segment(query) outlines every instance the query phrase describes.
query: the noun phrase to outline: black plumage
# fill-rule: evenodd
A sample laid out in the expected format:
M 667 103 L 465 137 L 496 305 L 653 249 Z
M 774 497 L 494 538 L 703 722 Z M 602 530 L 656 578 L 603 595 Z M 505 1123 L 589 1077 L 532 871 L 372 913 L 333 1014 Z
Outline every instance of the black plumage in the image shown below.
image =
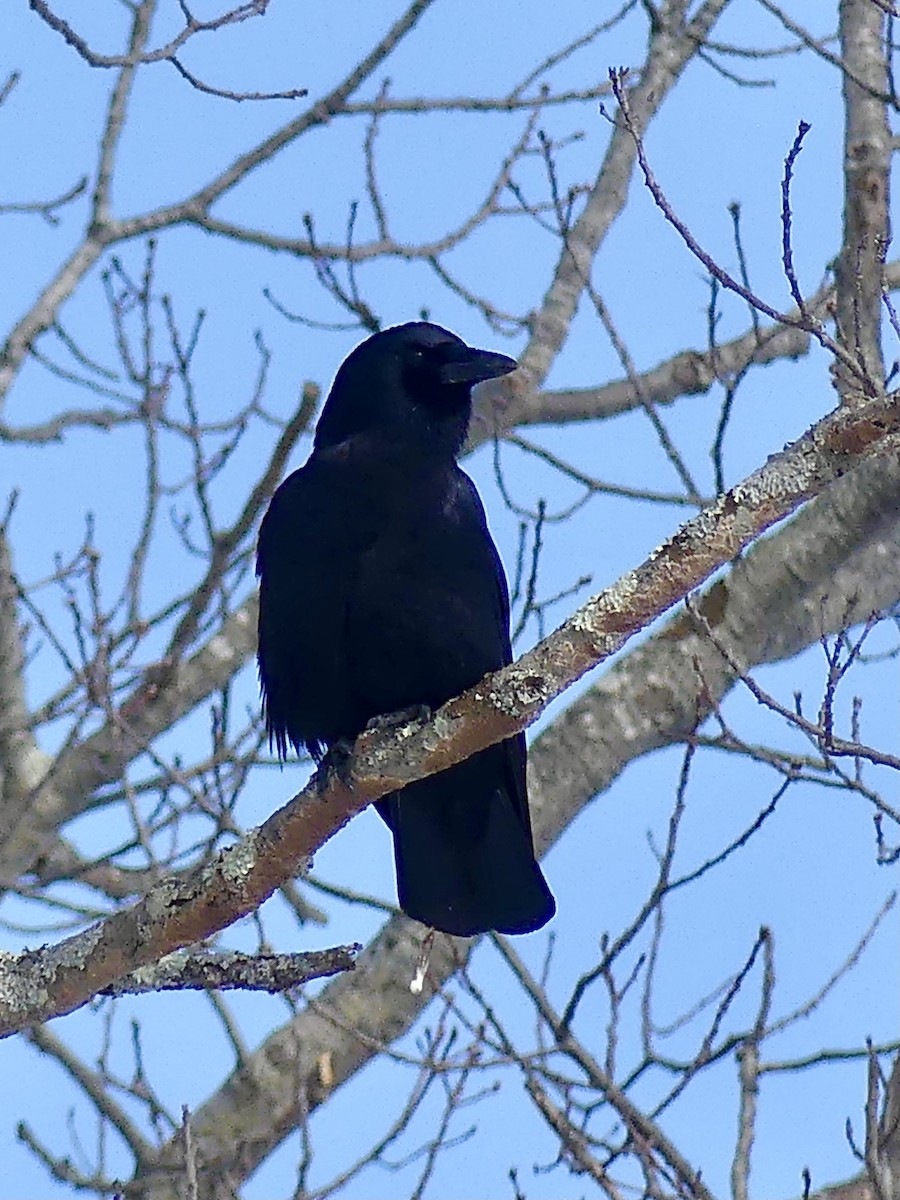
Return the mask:
M 473 384 L 514 370 L 516 363 L 506 356 L 474 349 L 438 326 L 419 322 L 391 328 L 367 339 L 342 363 L 317 426 L 313 451 L 306 464 L 279 487 L 261 526 L 256 566 L 260 577 L 259 664 L 267 729 L 280 756 L 304 744 L 317 759 L 337 741 L 356 737 L 373 717 L 423 706 L 435 708 L 511 660 L 508 593 L 503 570 L 475 486 L 455 462 L 468 428 Z M 526 788 L 524 735 L 519 735 L 383 799 L 376 807 L 393 832 L 400 905 L 408 915 L 445 932 L 468 936 L 490 929 L 513 933 L 533 931 L 550 919 L 556 906 L 534 857 Z

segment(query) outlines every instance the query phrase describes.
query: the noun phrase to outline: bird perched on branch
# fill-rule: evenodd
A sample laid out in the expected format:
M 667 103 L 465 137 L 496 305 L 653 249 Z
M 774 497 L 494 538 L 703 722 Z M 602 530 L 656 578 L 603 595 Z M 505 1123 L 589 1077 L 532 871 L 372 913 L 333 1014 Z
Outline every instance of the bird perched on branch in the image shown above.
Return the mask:
M 310 459 L 279 486 L 261 526 L 257 562 L 260 579 L 259 663 L 266 727 L 279 756 L 304 745 L 317 760 L 338 742 L 356 737 L 374 717 L 424 707 L 434 709 L 511 660 L 508 588 L 476 488 L 456 462 L 469 426 L 472 385 L 514 371 L 514 359 L 472 347 L 439 326 L 417 321 L 378 332 L 359 345 L 341 365 L 320 418 Z M 534 856 L 526 787 L 525 735 L 520 734 L 381 799 L 376 806 L 393 833 L 400 907 L 411 917 L 453 935 L 472 935 L 488 930 L 522 934 L 543 926 L 555 912 L 554 901 Z

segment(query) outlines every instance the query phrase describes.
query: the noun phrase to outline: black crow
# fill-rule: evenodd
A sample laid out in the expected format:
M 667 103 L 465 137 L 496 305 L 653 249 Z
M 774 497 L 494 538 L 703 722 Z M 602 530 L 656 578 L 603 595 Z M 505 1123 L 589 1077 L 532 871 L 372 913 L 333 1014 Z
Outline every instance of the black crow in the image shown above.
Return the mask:
M 266 727 L 280 757 L 303 744 L 317 760 L 338 741 L 355 738 L 374 717 L 427 706 L 432 710 L 511 660 L 508 588 L 475 485 L 455 462 L 468 430 L 473 384 L 514 371 L 516 362 L 501 354 L 475 349 L 439 326 L 418 322 L 391 328 L 367 338 L 341 365 L 317 426 L 312 454 L 277 490 L 261 526 L 256 567 L 260 578 L 259 663 Z M 534 856 L 527 796 L 525 739 L 520 734 L 382 799 L 376 806 L 393 833 L 400 907 L 411 917 L 453 935 L 473 935 L 490 929 L 520 934 L 542 927 L 556 911 L 554 901 Z

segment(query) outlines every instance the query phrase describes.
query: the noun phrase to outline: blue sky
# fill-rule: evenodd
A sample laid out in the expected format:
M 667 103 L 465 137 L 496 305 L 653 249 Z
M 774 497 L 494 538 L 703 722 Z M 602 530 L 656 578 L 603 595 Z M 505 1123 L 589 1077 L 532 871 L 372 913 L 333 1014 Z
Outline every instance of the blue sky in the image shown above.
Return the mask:
M 796 168 L 794 251 L 801 286 L 813 291 L 840 243 L 841 80 L 821 61 L 798 56 L 728 64 L 750 78 L 778 77 L 778 88 L 739 87 L 695 62 L 650 129 L 646 150 L 672 204 L 710 252 L 733 268 L 730 202 L 739 200 L 753 285 L 774 305 L 789 301 L 780 261 L 780 181 L 784 159 L 802 119 L 813 124 Z M 776 931 L 777 1011 L 788 1011 L 824 983 L 851 951 L 896 880 L 875 863 L 870 813 L 859 800 L 802 784 L 791 791 L 766 829 L 721 872 L 672 899 L 655 1018 L 663 1026 L 740 966 L 762 923 Z M 238 245 L 188 227 L 163 233 L 157 251 L 157 281 L 187 324 L 198 307 L 208 311 L 195 369 L 199 408 L 209 421 L 233 411 L 255 386 L 257 329 L 273 352 L 265 403 L 283 419 L 292 412 L 303 380 L 326 384 L 360 332 L 325 333 L 286 322 L 263 297 L 267 287 L 285 307 L 328 322 L 342 319 L 305 260 Z M 602 932 L 621 928 L 639 908 L 655 869 L 647 835 L 663 837 L 682 761 L 677 748 L 641 759 L 584 812 L 546 859 L 559 904 L 549 991 L 560 1004 L 595 957 Z M 141 512 L 142 450 L 138 433 L 90 431 L 49 447 L 0 446 L 0 484 L 22 490 L 13 538 L 21 576 L 40 579 L 80 540 L 87 510 L 94 513 L 108 596 L 119 588 Z M 21 2 L 8 7 L 0 70 L 20 69 L 22 79 L 0 111 L 7 167 L 0 204 L 59 194 L 93 168 L 95 141 L 114 76 L 86 65 Z M 533 0 L 438 2 L 362 95 L 370 98 L 388 73 L 393 95 L 500 95 L 547 55 L 605 15 L 585 0 L 549 6 Z M 197 94 L 164 63 L 138 82 L 117 166 L 113 213 L 121 217 L 174 201 L 300 109 L 304 100 L 240 104 Z M 706 341 L 707 280 L 636 179 L 626 209 L 597 258 L 593 275 L 639 370 Z M 477 204 L 525 115 L 393 117 L 379 135 L 379 172 L 396 238 L 410 243 L 439 235 Z M 297 6 L 274 0 L 265 17 L 196 40 L 184 55 L 191 69 L 218 86 L 252 90 L 331 87 L 400 10 L 398 5 Z M 842 1136 L 846 1116 L 860 1132 L 866 1067 L 860 1061 L 764 1082 L 753 1181 L 758 1196 L 795 1195 L 806 1164 L 819 1185 L 851 1174 L 856 1166 Z M 350 202 L 364 195 L 360 122 L 338 119 L 305 138 L 226 197 L 217 216 L 298 237 L 308 211 L 321 241 L 343 241 Z M 563 1172 L 531 1173 L 554 1158 L 554 1142 L 508 1072 L 499 1095 L 461 1114 L 459 1129 L 476 1120 L 480 1132 L 441 1158 L 432 1195 L 512 1195 L 505 1171 L 515 1160 L 528 1200 L 581 1196 L 586 1182 Z M 148 1072 L 172 1112 L 201 1103 L 231 1067 L 230 1048 L 201 997 L 123 1000 L 115 1013 L 114 1059 L 130 1073 L 128 1021 L 141 1021 Z M 589 574 L 596 589 L 639 561 L 687 515 L 684 510 L 601 497 L 548 531 L 539 583 L 547 597 Z M 68 1109 L 82 1142 L 92 1145 L 94 1122 L 60 1068 L 15 1039 L 3 1045 L 4 1073 L 18 1082 L 0 1101 L 0 1145 L 10 1197 L 66 1195 L 15 1140 L 15 1121 L 25 1119 L 60 1155 L 69 1152 Z M 727 482 L 735 482 L 835 404 L 823 353 L 764 369 L 739 394 L 726 449 Z M 896 1037 L 896 917 L 892 913 L 855 970 L 809 1019 L 783 1034 L 769 1050 L 788 1058 L 822 1046 L 848 1047 Z M 513 311 L 538 307 L 558 253 L 558 242 L 522 218 L 508 218 L 479 233 L 446 260 L 461 280 Z M 778 783 L 765 768 L 700 755 L 691 776 L 679 863 L 685 871 L 724 844 L 766 804 Z M 674 491 L 678 482 L 641 413 L 598 424 L 528 431 L 530 437 L 602 480 Z M 318 1184 L 366 1147 L 403 1103 L 411 1072 L 379 1062 L 341 1091 L 314 1120 Z M 362 292 L 387 324 L 411 318 L 422 309 L 472 341 L 516 354 L 524 338 L 503 339 L 421 265 L 393 258 L 360 269 Z M 0 322 L 5 330 L 26 308 L 82 234 L 87 205 L 80 199 L 52 226 L 31 215 L 0 219 L 5 286 L 0 293 Z M 726 1192 L 736 1122 L 734 1068 L 728 1063 L 693 1086 L 663 1122 L 717 1193 Z M 316 857 L 320 877 L 387 897 L 394 895 L 388 835 L 371 811 L 356 820 Z M 579 134 L 558 156 L 564 184 L 591 178 L 605 150 L 609 126 L 594 101 L 548 111 L 542 125 L 556 138 Z M 593 312 L 584 304 L 547 384 L 588 387 L 623 374 Z M 633 17 L 548 75 L 553 86 L 590 87 L 612 67 L 641 62 L 643 25 Z M 708 450 L 720 398 L 711 394 L 665 410 L 666 424 L 706 495 L 713 491 Z M 862 693 L 865 737 L 873 744 L 896 749 L 896 663 L 867 666 L 852 686 Z M 9 397 L 6 419 L 27 424 L 87 399 L 31 361 Z M 508 447 L 502 455 L 507 486 L 521 505 L 564 509 L 574 486 Z M 238 511 L 275 438 L 270 428 L 255 426 L 213 491 L 221 522 Z M 97 269 L 62 310 L 65 327 L 108 364 L 115 360 Z M 474 972 L 527 1045 L 532 1016 L 492 948 L 476 950 Z M 815 708 L 825 675 L 822 649 L 815 647 L 795 661 L 758 672 L 763 685 L 787 701 L 800 689 Z M 718 41 L 777 46 L 791 40 L 757 4 L 735 0 L 715 32 Z M 495 485 L 490 447 L 469 459 L 508 568 L 514 561 L 517 523 Z M 293 767 L 252 777 L 237 812 L 251 826 L 297 790 L 304 775 Z M 152 548 L 148 609 L 191 581 L 199 566 L 162 536 Z M 55 6 L 101 51 L 119 47 L 124 8 L 107 0 L 86 13 L 74 2 Z M 369 938 L 381 924 L 377 914 L 336 905 L 329 927 L 302 930 L 303 948 Z M 740 689 L 725 707 L 729 720 L 749 740 L 796 743 Z M 244 1190 L 248 1200 L 289 1193 L 299 1146 L 290 1138 Z M 283 1001 L 253 995 L 233 1002 L 245 1039 L 253 1046 L 285 1016 Z M 85 1010 L 53 1026 L 91 1062 L 102 1048 L 103 1019 Z M 93 854 L 128 832 L 127 819 L 103 811 L 68 832 Z M 416 1165 L 399 1174 L 371 1172 L 346 1191 L 351 1200 L 378 1200 L 410 1189 Z M 836 16 L 815 0 L 790 0 L 790 15 L 821 34 Z M 166 736 L 188 759 L 207 735 L 205 712 Z M 298 930 L 274 900 L 264 915 L 273 941 L 297 948 Z M 58 667 L 39 657 L 28 680 L 36 703 L 59 683 Z M 724 299 L 719 337 L 731 337 L 748 324 L 742 304 Z M 602 1046 L 603 1010 L 598 997 L 582 1016 L 582 1037 Z M 140 273 L 147 248 L 138 240 L 115 249 L 127 271 Z M 518 943 L 524 957 L 538 971 L 548 944 L 543 932 Z M 183 449 L 168 447 L 167 478 L 175 482 L 190 466 Z M 235 689 L 240 703 L 255 704 L 255 679 L 248 668 Z M 621 1055 L 638 1053 L 634 1014 L 623 1029 Z M 357 236 L 374 236 L 372 214 L 361 205 Z M 532 160 L 519 177 L 537 192 L 541 168 Z M 248 923 L 228 934 L 232 944 L 254 944 Z M 428 1109 L 403 1146 L 428 1137 Z M 160 31 L 177 20 L 173 3 L 162 6 Z M 577 602 L 569 597 L 550 611 L 553 624 Z M 27 920 L 28 909 L 7 905 L 6 920 Z M 4 947 L 17 950 L 24 938 L 8 930 Z M 688 1043 L 677 1033 L 669 1040 L 676 1058 Z

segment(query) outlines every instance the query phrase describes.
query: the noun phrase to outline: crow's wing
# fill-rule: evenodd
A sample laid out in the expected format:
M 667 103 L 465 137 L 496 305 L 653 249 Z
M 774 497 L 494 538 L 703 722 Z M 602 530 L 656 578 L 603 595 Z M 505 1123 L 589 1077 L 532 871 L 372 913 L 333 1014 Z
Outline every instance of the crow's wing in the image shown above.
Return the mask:
M 487 528 L 483 507 L 472 482 L 460 469 L 432 481 L 425 479 L 409 495 L 403 509 L 381 523 L 372 542 L 362 553 L 348 620 L 349 652 L 358 688 L 372 714 L 402 710 L 422 703 L 434 708 L 510 660 L 508 597 L 503 569 Z
M 347 660 L 346 626 L 361 554 L 374 538 L 374 524 L 366 506 L 355 501 L 353 487 L 342 486 L 341 462 L 333 455 L 313 456 L 306 465 L 287 478 L 277 491 L 261 526 L 257 555 L 257 572 L 260 577 L 259 639 L 258 657 L 267 732 L 283 758 L 289 743 L 298 748 L 303 744 L 318 757 L 325 746 L 341 737 L 354 735 L 366 720 L 354 704 L 350 684 L 352 666 Z
M 423 485 L 417 497 L 411 497 L 404 516 L 385 522 L 360 557 L 359 571 L 347 619 L 348 659 L 360 705 L 370 715 L 399 711 L 423 704 L 435 708 L 511 660 L 508 593 L 504 572 L 475 486 L 465 473 L 456 468 L 440 488 Z M 524 736 L 511 738 L 490 755 L 492 780 L 485 780 L 485 793 L 498 787 L 508 795 L 521 826 L 531 837 L 526 785 Z M 396 829 L 398 815 L 391 800 L 379 804 L 380 813 Z

